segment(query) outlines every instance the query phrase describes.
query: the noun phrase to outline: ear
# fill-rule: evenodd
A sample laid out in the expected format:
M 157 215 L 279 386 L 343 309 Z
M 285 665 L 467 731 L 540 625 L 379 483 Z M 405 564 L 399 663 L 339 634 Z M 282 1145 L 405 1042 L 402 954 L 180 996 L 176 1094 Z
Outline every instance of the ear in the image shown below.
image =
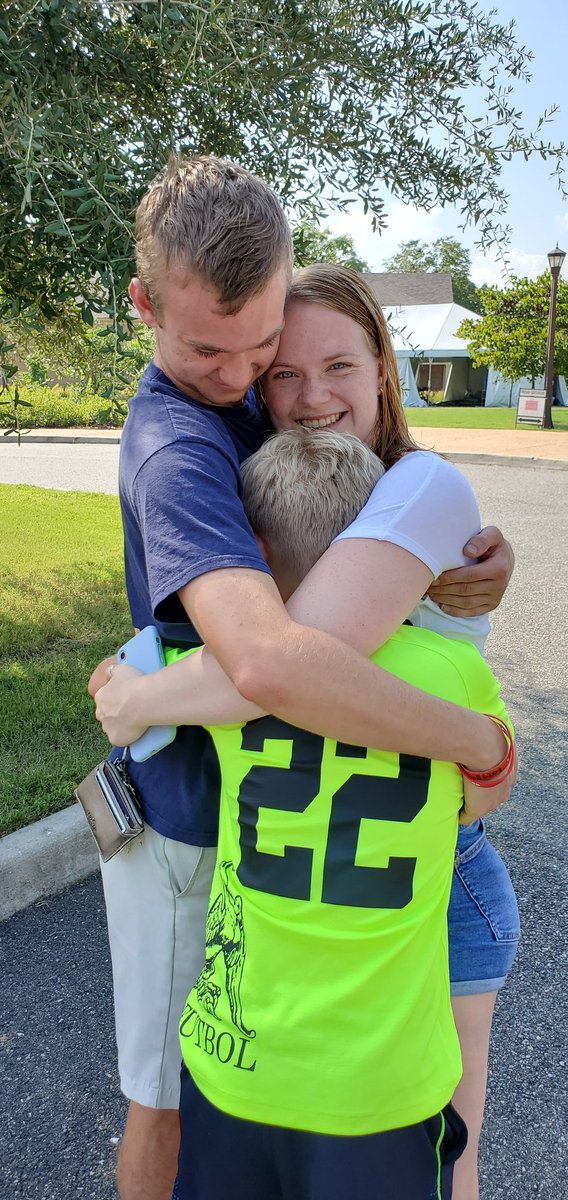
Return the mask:
M 262 555 L 270 567 L 270 551 L 268 543 L 263 535 L 253 531 L 255 539 Z
M 158 324 L 158 319 L 143 284 L 139 278 L 135 277 L 131 280 L 128 290 L 129 295 L 141 319 L 149 328 L 155 328 Z

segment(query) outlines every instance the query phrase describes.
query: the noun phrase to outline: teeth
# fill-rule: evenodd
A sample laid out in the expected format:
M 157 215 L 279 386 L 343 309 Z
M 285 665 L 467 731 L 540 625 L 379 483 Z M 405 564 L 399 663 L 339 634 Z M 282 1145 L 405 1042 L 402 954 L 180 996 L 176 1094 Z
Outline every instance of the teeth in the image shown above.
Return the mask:
M 297 421 L 301 426 L 307 429 L 317 429 L 332 425 L 338 422 L 344 414 L 342 412 L 331 416 L 314 419 L 301 418 Z

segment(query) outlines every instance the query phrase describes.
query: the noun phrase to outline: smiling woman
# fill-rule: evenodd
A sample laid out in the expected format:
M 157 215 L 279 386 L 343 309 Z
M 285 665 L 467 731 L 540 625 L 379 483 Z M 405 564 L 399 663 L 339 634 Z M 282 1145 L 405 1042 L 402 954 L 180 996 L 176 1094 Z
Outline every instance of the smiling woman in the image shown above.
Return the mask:
M 408 430 L 394 348 L 381 306 L 361 275 L 347 269 L 324 264 L 307 267 L 296 274 L 288 290 L 284 328 L 275 359 L 256 387 L 259 402 L 268 407 L 272 421 L 278 429 L 302 427 L 313 429 L 332 427 L 338 432 L 354 434 L 370 445 L 388 468 L 409 451 L 418 449 Z
M 370 348 L 363 329 L 354 321 L 320 306 L 309 305 L 309 323 L 305 320 L 308 306 L 300 301 L 292 302 L 287 310 L 284 349 L 278 352 L 275 361 L 265 376 L 265 390 L 274 420 L 280 428 L 293 428 L 299 425 L 308 429 L 336 427 L 337 432 L 353 433 L 366 443 L 370 441 L 377 416 L 377 397 L 382 385 L 382 362 Z M 289 364 L 286 349 L 293 342 L 294 347 L 293 363 Z
M 489 626 L 484 616 L 449 616 L 424 593 L 443 570 L 464 562 L 462 547 L 478 528 L 479 514 L 471 488 L 456 469 L 433 453 L 419 451 L 408 432 L 393 345 L 379 302 L 361 277 L 341 267 L 321 265 L 305 268 L 295 276 L 287 297 L 284 329 L 274 363 L 265 374 L 258 389 L 277 429 L 309 428 L 355 434 L 377 453 L 388 469 L 359 515 L 312 568 L 287 604 L 295 619 L 347 638 L 366 654 L 390 637 L 404 619 L 447 637 L 473 640 L 482 652 Z M 469 1128 L 468 1148 L 455 1168 L 455 1200 L 478 1200 L 477 1156 L 484 1105 L 490 1030 L 495 999 L 515 956 L 518 934 L 518 914 L 514 893 L 505 866 L 486 840 L 482 821 L 460 830 L 448 917 L 452 1003 L 465 1071 L 454 1098 Z M 498 940 L 486 915 L 494 903 L 506 935 Z M 475 876 L 465 885 L 459 866 L 466 862 Z

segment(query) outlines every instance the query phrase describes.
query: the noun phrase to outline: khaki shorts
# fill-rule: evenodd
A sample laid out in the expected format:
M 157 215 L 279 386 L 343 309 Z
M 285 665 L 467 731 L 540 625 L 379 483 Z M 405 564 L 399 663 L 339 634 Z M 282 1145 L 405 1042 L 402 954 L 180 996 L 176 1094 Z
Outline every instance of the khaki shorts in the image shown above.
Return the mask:
M 177 1027 L 188 995 L 204 963 L 205 927 L 216 849 L 198 847 L 167 839 L 146 825 L 144 832 L 107 863 L 101 863 L 113 972 L 116 1036 L 121 1089 L 127 1098 L 151 1108 L 177 1108 L 179 1103 L 181 1054 Z

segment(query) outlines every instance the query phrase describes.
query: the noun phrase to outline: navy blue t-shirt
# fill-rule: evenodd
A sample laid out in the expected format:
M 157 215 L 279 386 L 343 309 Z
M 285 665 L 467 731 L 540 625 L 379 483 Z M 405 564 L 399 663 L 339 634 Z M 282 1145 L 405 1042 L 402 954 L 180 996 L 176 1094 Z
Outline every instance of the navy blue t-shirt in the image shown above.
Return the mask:
M 182 394 L 153 361 L 142 375 L 136 397 L 132 400 L 121 440 L 119 486 L 124 532 L 126 583 L 133 623 L 138 629 L 153 623 L 166 643 L 177 646 L 200 645 L 200 640 L 176 593 L 197 576 L 220 568 L 244 567 L 269 572 L 243 510 L 239 465 L 262 444 L 268 430 L 250 395 L 237 407 L 208 406 Z M 141 797 L 145 819 L 159 834 L 195 845 L 216 845 L 219 797 L 219 774 L 217 760 L 209 735 L 199 727 L 180 727 L 174 742 L 144 763 L 129 762 L 129 771 Z

